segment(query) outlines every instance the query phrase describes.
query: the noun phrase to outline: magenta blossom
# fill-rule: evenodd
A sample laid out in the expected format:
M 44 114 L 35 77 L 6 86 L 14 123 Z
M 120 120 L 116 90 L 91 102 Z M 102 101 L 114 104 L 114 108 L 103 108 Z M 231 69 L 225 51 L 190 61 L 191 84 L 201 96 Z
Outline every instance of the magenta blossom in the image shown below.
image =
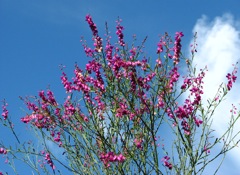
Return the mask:
M 118 36 L 120 46 L 125 46 L 125 43 L 123 39 L 124 36 L 122 30 L 123 32 L 124 27 L 123 29 L 123 26 L 120 25 L 121 20 L 117 20 L 119 21 L 115 21 L 117 22 L 117 26 L 116 29 L 117 29 L 116 33 Z
M 47 163 L 51 166 L 53 170 L 55 169 L 55 165 L 54 165 L 49 153 L 46 153 L 45 156 L 45 160 L 47 160 Z
M 173 60 L 174 58 L 174 64 L 178 64 L 179 63 L 179 59 L 182 45 L 181 47 L 181 37 L 182 37 L 184 36 L 182 32 L 176 32 L 174 46 L 173 50 L 174 52 Z
M 101 153 L 100 155 L 100 159 L 104 164 L 107 168 L 110 167 L 109 161 L 110 162 L 118 162 L 123 163 L 125 161 L 126 157 L 121 154 L 117 155 L 112 152 L 107 152 L 109 153 Z
M 7 150 L 3 148 L 0 148 L 0 154 L 7 154 Z
M 139 139 L 134 139 L 134 142 L 137 148 L 141 150 L 142 150 L 143 147 L 142 146 L 143 141 L 140 137 Z
M 229 91 L 230 90 L 231 90 L 233 84 L 236 80 L 237 78 L 235 74 L 236 74 L 236 70 L 234 73 L 234 70 L 232 74 L 228 73 L 226 77 L 227 77 L 228 81 L 227 87 Z
M 86 20 L 88 23 L 90 28 L 91 28 L 93 35 L 93 36 L 97 36 L 98 34 L 98 32 L 96 24 L 92 21 L 92 17 L 89 15 L 86 16 Z
M 4 118 L 5 121 L 8 117 L 8 111 L 6 107 L 9 105 L 4 101 L 4 104 L 2 106 L 2 112 L 3 110 L 2 115 Z
M 170 158 L 171 157 L 165 156 L 164 156 L 161 161 L 163 162 L 164 166 L 168 167 L 171 171 L 172 168 L 172 164 L 169 162 Z

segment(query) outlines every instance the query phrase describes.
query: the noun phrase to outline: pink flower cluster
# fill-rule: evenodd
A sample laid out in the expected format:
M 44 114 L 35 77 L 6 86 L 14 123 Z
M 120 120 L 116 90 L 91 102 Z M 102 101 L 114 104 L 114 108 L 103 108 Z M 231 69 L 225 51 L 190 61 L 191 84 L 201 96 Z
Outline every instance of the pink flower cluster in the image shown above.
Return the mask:
M 125 104 L 127 103 L 121 102 L 119 103 L 119 107 L 116 111 L 116 117 L 122 118 L 125 114 L 126 115 L 130 114 L 129 110 L 127 108 L 129 107 Z
M 97 52 L 101 52 L 103 48 L 102 47 L 102 38 L 98 36 L 96 36 L 94 40 L 95 41 L 94 44 L 96 53 Z
M 190 126 L 186 119 L 183 119 L 181 123 L 182 129 L 183 129 L 185 134 L 188 135 L 192 134 L 191 133 Z
M 134 139 L 134 142 L 137 148 L 141 150 L 142 150 L 143 146 L 142 148 L 143 139 L 139 138 L 135 138 L 137 139 Z
M 126 157 L 121 154 L 117 155 L 112 152 L 107 152 L 109 153 L 101 153 L 100 156 L 100 160 L 103 161 L 104 164 L 107 168 L 110 167 L 109 161 L 110 162 L 118 162 L 123 163 L 125 161 Z
M 55 165 L 54 165 L 49 153 L 46 153 L 45 156 L 45 160 L 47 161 L 47 165 L 48 163 L 54 171 L 55 168 Z
M 58 135 L 56 136 L 55 137 L 55 132 L 53 131 L 52 130 L 51 136 L 54 137 L 54 141 L 59 143 L 59 147 L 63 146 L 62 145 L 61 138 L 61 132 L 57 132 L 56 134 Z
M 30 114 L 32 115 L 28 115 L 22 118 L 21 117 L 21 121 L 25 123 L 29 123 L 31 121 L 35 119 L 36 121 L 40 121 L 45 117 L 41 114 Z
M 7 150 L 3 148 L 0 148 L 0 154 L 7 154 Z
M 207 154 L 210 154 L 211 150 L 210 152 L 209 146 L 210 148 L 210 143 L 207 143 L 204 147 L 203 151 Z
M 95 36 L 98 36 L 98 32 L 96 24 L 92 21 L 92 17 L 89 15 L 86 16 L 86 20 L 88 23 L 90 28 L 91 28 L 93 35 L 93 36 L 97 37 Z
M 86 71 L 90 74 L 93 72 L 91 71 L 95 72 L 96 78 L 97 80 L 96 81 L 92 81 L 92 82 L 95 86 L 99 88 L 103 91 L 105 91 L 104 86 L 104 82 L 102 78 L 101 72 L 100 71 L 102 67 L 100 63 L 99 63 L 94 60 L 93 61 L 89 61 L 88 65 L 87 63 L 86 66 Z M 88 81 L 91 82 L 91 81 L 92 80 Z
M 120 59 L 122 58 L 118 55 L 116 53 L 110 61 L 109 59 L 108 65 L 111 69 L 112 70 L 114 75 L 118 80 L 119 81 L 121 81 L 122 78 L 125 78 L 130 80 L 130 85 L 132 93 L 133 92 L 135 92 L 137 88 L 137 86 L 140 86 L 146 89 L 150 88 L 149 87 L 147 84 L 147 82 L 151 81 L 151 80 L 155 75 L 155 73 L 151 73 L 144 78 L 140 77 L 137 77 L 137 71 L 139 68 L 143 69 L 147 66 L 145 60 L 139 61 L 128 60 Z
M 164 93 L 161 93 L 158 97 L 158 102 L 156 106 L 158 108 L 163 108 L 165 104 L 163 98 L 164 94 L 163 96 Z
M 169 162 L 170 158 L 171 157 L 165 156 L 164 156 L 161 161 L 163 162 L 164 166 L 168 167 L 171 171 L 172 168 L 172 164 Z
M 159 54 L 163 52 L 163 46 L 167 45 L 166 44 L 165 40 L 164 42 L 164 37 L 162 37 L 158 43 L 157 46 L 158 46 L 157 49 L 157 54 Z
M 68 81 L 68 80 L 65 73 L 64 72 L 62 78 L 61 76 L 62 82 L 66 90 L 66 92 L 79 91 L 83 93 L 84 94 L 84 98 L 90 103 L 94 103 L 92 102 L 94 101 L 90 100 L 90 91 L 92 86 L 95 92 L 96 93 L 101 95 L 104 91 L 105 92 L 104 82 L 102 78 L 101 71 L 102 68 L 101 65 L 94 60 L 86 64 L 86 72 L 87 70 L 88 74 L 83 75 L 82 71 L 76 64 L 76 67 L 74 71 L 75 75 L 75 77 L 73 77 L 73 83 Z M 90 75 L 93 72 L 95 72 L 95 77 Z
M 195 105 L 199 105 L 201 101 L 201 96 L 203 93 L 203 78 L 205 77 L 205 73 L 204 70 L 200 70 L 202 71 L 199 73 L 197 77 L 192 79 L 193 82 L 191 83 L 193 83 L 191 88 L 190 90 L 192 97 L 194 94 L 194 99 L 193 104 Z
M 174 85 L 178 80 L 180 75 L 178 72 L 178 68 L 176 67 L 175 67 L 171 70 L 170 74 L 170 78 L 168 79 L 170 79 L 168 84 L 168 88 L 169 92 L 172 92 Z
M 71 102 L 70 100 L 70 96 L 68 96 L 64 103 L 64 113 L 63 117 L 64 119 L 68 119 L 73 115 L 75 115 L 73 114 L 77 111 L 76 110 L 74 106 Z
M 116 29 L 117 29 L 116 33 L 118 36 L 120 46 L 125 46 L 125 42 L 123 40 L 123 36 L 124 38 L 123 32 L 122 32 L 124 28 L 122 28 L 124 27 L 120 25 L 121 20 L 116 21 L 117 23 Z
M 115 47 L 113 46 L 108 42 L 105 47 L 106 58 L 108 61 L 112 60 L 113 48 Z
M 134 60 L 134 56 L 135 58 L 137 48 L 134 47 L 129 51 L 131 55 L 129 57 L 130 60 Z
M 74 71 L 75 75 L 75 77 L 73 79 L 74 83 L 73 81 L 74 85 L 71 88 L 71 90 L 81 91 L 86 95 L 88 95 L 90 90 L 90 88 L 87 84 L 86 78 L 82 73 L 82 71 L 77 65 Z
M 21 119 L 22 122 L 27 123 L 32 122 L 32 124 L 39 128 L 49 128 L 54 127 L 54 119 L 50 116 L 46 115 L 46 116 L 42 114 L 30 114 L 32 115 L 28 115 L 22 118 Z
M 52 92 L 53 91 L 48 90 L 47 92 L 47 96 L 46 97 L 44 91 L 40 91 L 39 94 L 40 100 L 38 101 L 39 105 L 39 107 L 35 104 L 31 102 L 27 99 L 25 101 L 29 110 L 33 110 L 33 113 L 22 118 L 21 119 L 22 122 L 27 123 L 32 122 L 32 124 L 39 128 L 49 128 L 54 127 L 55 123 L 55 119 L 54 118 L 50 113 L 51 113 L 49 107 L 49 106 L 57 108 L 58 105 Z
M 181 42 L 181 38 L 184 36 L 182 32 L 176 32 L 175 37 L 175 39 L 173 47 L 169 47 L 172 45 L 172 40 L 169 36 L 168 33 L 165 33 L 165 35 L 161 37 L 161 38 L 157 45 L 157 49 L 156 53 L 159 54 L 160 54 L 165 50 L 166 55 L 165 56 L 167 55 L 169 59 L 173 59 L 173 64 L 176 65 L 180 62 L 181 46 L 182 48 Z M 158 65 L 161 65 L 161 61 L 159 58 L 157 61 Z
M 72 92 L 72 83 L 68 81 L 68 79 L 66 75 L 67 74 L 63 72 L 61 77 L 62 83 L 63 84 L 65 89 L 66 89 L 66 92 Z
M 88 57 L 92 57 L 94 52 L 94 50 L 90 48 L 89 48 L 85 45 L 83 45 L 84 49 L 85 52 Z
M 116 78 L 120 79 L 122 76 L 126 77 L 130 77 L 130 79 L 133 75 L 136 69 L 134 68 L 137 66 L 143 66 L 144 63 L 140 61 L 126 61 L 122 59 L 117 55 L 114 55 L 113 59 L 111 61 L 110 60 L 108 65 L 112 68 L 112 69 Z M 121 68 L 123 68 L 123 71 L 121 71 Z
M 35 114 L 36 113 L 39 112 L 39 107 L 35 105 L 37 104 L 32 103 L 29 99 L 25 99 L 24 101 L 27 106 L 27 107 L 29 110 L 33 110 Z
M 86 20 L 88 23 L 90 28 L 91 28 L 93 35 L 94 41 L 95 51 L 97 52 L 101 52 L 102 50 L 102 40 L 100 36 L 99 37 L 97 28 L 96 24 L 93 21 L 91 16 L 89 15 L 86 16 Z M 92 50 L 87 48 L 87 46 L 86 48 L 84 44 L 84 49 L 87 54 L 89 53 L 90 55 L 92 54 Z
M 156 73 L 154 72 L 151 73 L 147 75 L 146 76 L 145 78 L 139 77 L 137 83 L 138 81 L 139 86 L 147 90 L 147 92 L 150 88 L 150 85 L 147 83 L 149 82 L 155 77 Z
M 229 91 L 230 90 L 231 90 L 233 84 L 236 80 L 237 78 L 236 73 L 237 75 L 237 69 L 236 66 L 231 74 L 229 72 L 226 77 L 227 77 L 228 81 L 227 87 Z
M 47 98 L 45 95 L 44 91 L 40 91 L 39 93 L 39 97 L 42 99 L 43 103 L 47 103 L 53 105 L 53 106 L 57 106 L 58 105 L 56 101 L 52 91 L 48 90 L 47 91 Z
M 176 32 L 174 46 L 173 50 L 174 52 L 173 60 L 174 58 L 174 63 L 177 64 L 179 63 L 179 59 L 181 50 L 181 37 L 182 37 L 184 36 L 182 32 Z
M 185 78 L 183 85 L 182 84 L 181 89 L 185 90 L 186 88 L 190 88 L 190 93 L 191 91 L 190 97 L 185 100 L 183 106 L 177 106 L 177 107 L 172 113 L 172 110 L 168 108 L 166 112 L 170 118 L 174 118 L 175 117 L 181 120 L 181 125 L 183 130 L 186 135 L 190 135 L 191 134 L 191 130 L 190 126 L 188 122 L 189 119 L 193 119 L 197 127 L 198 127 L 202 124 L 202 120 L 198 119 L 195 115 L 194 117 L 194 112 L 197 107 L 197 105 L 199 105 L 201 101 L 201 96 L 203 93 L 203 89 L 202 91 L 203 85 L 202 87 L 203 81 L 203 79 L 205 75 L 205 72 L 202 70 L 198 75 L 197 77 L 193 78 Z M 194 99 L 190 98 L 192 96 L 194 96 Z
M 7 109 L 8 104 L 4 101 L 4 104 L 2 106 L 2 112 L 3 110 L 2 115 L 4 118 L 5 121 L 8 117 L 8 113 L 9 113 Z

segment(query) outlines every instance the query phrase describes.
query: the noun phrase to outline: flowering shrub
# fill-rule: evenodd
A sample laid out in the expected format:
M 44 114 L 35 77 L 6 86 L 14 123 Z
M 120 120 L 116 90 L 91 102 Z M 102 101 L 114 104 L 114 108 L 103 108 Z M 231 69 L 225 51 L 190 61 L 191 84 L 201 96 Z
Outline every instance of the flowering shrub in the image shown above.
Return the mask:
M 193 42 L 192 59 L 184 58 L 181 52 L 181 40 L 184 35 L 180 32 L 176 32 L 174 42 L 167 33 L 161 37 L 156 49 L 156 62 L 152 63 L 143 56 L 143 48 L 145 40 L 140 46 L 127 44 L 124 40 L 123 28 L 120 18 L 117 22 L 116 32 L 118 39 L 117 44 L 111 44 L 108 28 L 106 27 L 106 41 L 99 36 L 97 27 L 91 16 L 87 15 L 86 20 L 92 32 L 93 48 L 89 47 L 83 39 L 82 41 L 85 53 L 91 59 L 86 65 L 85 70 L 80 69 L 79 65 L 75 65 L 74 76 L 71 81 L 63 70 L 61 80 L 66 92 L 66 97 L 63 104 L 59 103 L 50 89 L 39 92 L 38 97 L 30 97 L 22 98 L 29 111 L 21 120 L 25 124 L 31 126 L 31 130 L 35 133 L 40 145 L 37 149 L 32 142 L 27 142 L 28 146 L 21 144 L 8 116 L 7 103 L 3 104 L 2 123 L 10 128 L 16 139 L 18 144 L 17 148 L 9 147 L 0 142 L 0 154 L 6 155 L 12 167 L 14 160 L 20 159 L 38 173 L 55 174 L 67 171 L 76 174 L 163 174 L 167 173 L 180 174 L 199 174 L 203 172 L 208 164 L 218 157 L 225 154 L 229 150 L 236 146 L 233 142 L 234 135 L 230 134 L 238 117 L 232 119 L 228 129 L 220 138 L 212 139 L 211 118 L 216 108 L 231 89 L 233 84 L 236 80 L 236 66 L 231 74 L 227 75 L 227 85 L 221 85 L 221 91 L 217 91 L 217 96 L 210 100 L 208 106 L 204 107 L 202 103 L 203 85 L 206 69 L 201 69 L 199 73 L 195 72 L 192 66 L 192 60 L 196 51 L 196 43 Z M 215 145 L 222 145 L 222 150 L 218 153 L 209 152 Z M 170 143 L 163 143 L 164 137 L 173 139 L 172 146 L 164 146 Z M 183 67 L 188 68 L 188 72 L 182 73 L 178 70 Z M 189 94 L 187 98 L 183 99 L 185 93 Z M 58 155 L 54 150 L 62 153 Z M 21 153 L 20 157 L 14 156 Z

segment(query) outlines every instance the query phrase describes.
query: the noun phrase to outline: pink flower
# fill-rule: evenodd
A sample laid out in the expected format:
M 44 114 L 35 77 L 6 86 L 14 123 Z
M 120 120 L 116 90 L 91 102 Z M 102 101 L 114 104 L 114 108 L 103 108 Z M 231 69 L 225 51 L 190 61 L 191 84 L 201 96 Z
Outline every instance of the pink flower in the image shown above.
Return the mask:
M 54 171 L 55 167 L 49 153 L 46 153 L 45 156 L 45 160 L 47 160 L 47 163 L 51 166 Z
M 191 131 L 190 133 L 190 127 L 189 123 L 185 120 L 184 119 L 181 123 L 182 129 L 183 129 L 185 134 L 188 135 L 190 135 Z
M 116 111 L 116 117 L 122 118 L 124 115 L 129 115 L 130 113 L 128 109 L 128 107 L 126 103 L 124 102 L 120 102 L 119 105 L 119 107 Z
M 117 160 L 122 163 L 123 162 L 125 161 L 126 157 L 121 154 L 120 153 L 117 157 Z
M 157 45 L 158 46 L 157 49 L 157 54 L 161 54 L 159 53 L 163 52 L 163 47 L 164 43 L 163 42 L 163 38 L 161 38 L 161 39 Z
M 63 72 L 61 77 L 62 83 L 63 84 L 65 89 L 66 89 L 66 92 L 72 92 L 73 88 L 72 87 L 72 83 L 68 81 L 66 74 Z
M 175 83 L 178 81 L 180 74 L 178 73 L 178 69 L 179 68 L 175 67 L 171 70 L 169 79 L 170 79 L 168 84 L 168 88 L 170 92 L 173 90 L 174 84 Z
M 121 154 L 117 155 L 112 152 L 107 152 L 109 153 L 100 153 L 100 159 L 104 164 L 106 168 L 110 167 L 109 161 L 110 162 L 118 162 L 123 163 L 126 159 L 127 158 L 120 153 Z
M 8 104 L 4 101 L 6 100 L 3 101 L 4 104 L 2 106 L 2 112 L 3 110 L 2 115 L 4 118 L 5 121 L 8 117 L 8 113 L 9 113 L 7 109 Z
M 134 139 L 134 142 L 137 148 L 142 150 L 142 146 L 143 140 L 141 139 Z
M 159 59 L 157 59 L 156 62 L 158 67 L 160 67 L 162 65 L 162 61 Z
M 174 52 L 173 60 L 174 58 L 174 64 L 178 64 L 179 63 L 179 59 L 181 50 L 181 37 L 182 37 L 184 36 L 182 32 L 176 32 L 174 46 L 173 50 Z
M 41 114 L 30 114 L 32 115 L 28 115 L 22 118 L 21 117 L 21 121 L 25 123 L 29 123 L 31 121 L 35 119 L 36 121 L 40 121 L 43 120 L 44 116 Z
M 91 28 L 93 35 L 93 36 L 97 36 L 98 34 L 98 32 L 96 24 L 92 21 L 92 17 L 89 15 L 86 16 L 86 20 L 88 23 L 90 28 Z
M 0 154 L 7 154 L 7 150 L 3 148 L 0 148 Z
M 101 37 L 97 36 L 96 36 L 94 40 L 95 41 L 94 44 L 96 53 L 97 52 L 101 52 L 102 50 L 102 41 Z
M 51 105 L 56 106 L 58 105 L 55 99 L 54 95 L 52 91 L 49 90 L 47 91 L 48 101 Z
M 86 47 L 88 46 L 82 45 L 84 46 L 84 50 L 86 54 L 88 57 L 92 57 L 94 52 L 94 50 L 91 50 L 93 49 Z
M 170 157 L 166 156 L 164 156 L 161 161 L 163 162 L 164 166 L 168 167 L 171 171 L 172 168 L 172 164 L 170 162 L 169 164 Z
M 123 40 L 123 36 L 124 38 L 123 32 L 122 32 L 124 28 L 122 28 L 124 27 L 120 25 L 121 20 L 116 21 L 117 23 L 116 29 L 117 29 L 116 33 L 118 36 L 120 46 L 125 46 L 125 42 Z
M 210 144 L 206 144 L 208 145 L 205 145 L 203 151 L 205 151 L 206 154 L 210 154 L 210 149 L 207 147 L 211 145 Z
M 198 127 L 204 122 L 202 120 L 198 119 L 195 117 L 194 118 L 195 123 Z
M 229 72 L 226 76 L 228 80 L 228 82 L 227 86 L 228 90 L 231 90 L 232 86 L 232 84 L 236 81 L 237 77 L 236 75 L 237 73 L 237 69 L 236 65 L 232 65 L 234 66 L 234 68 L 231 74 Z
M 54 138 L 54 141 L 59 142 L 61 141 L 60 136 L 61 138 L 61 133 L 59 131 L 57 134 L 57 137 Z

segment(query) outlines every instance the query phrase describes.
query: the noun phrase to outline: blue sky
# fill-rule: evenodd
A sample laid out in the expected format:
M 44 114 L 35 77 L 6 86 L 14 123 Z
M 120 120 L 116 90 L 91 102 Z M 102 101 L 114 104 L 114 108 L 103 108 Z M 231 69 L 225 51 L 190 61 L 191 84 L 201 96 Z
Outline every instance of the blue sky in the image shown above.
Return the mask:
M 73 1 L 47 0 L 38 1 L 30 0 L 0 0 L 0 99 L 5 98 L 9 104 L 9 110 L 12 117 L 17 122 L 24 114 L 20 107 L 24 107 L 23 103 L 19 100 L 18 96 L 36 95 L 38 91 L 50 87 L 59 99 L 63 98 L 65 93 L 62 87 L 60 79 L 61 73 L 59 66 L 61 64 L 65 65 L 67 73 L 72 73 L 75 61 L 82 67 L 88 61 L 83 51 L 80 41 L 81 36 L 85 36 L 91 45 L 91 33 L 85 20 L 86 14 L 91 14 L 99 30 L 100 34 L 104 34 L 105 21 L 107 21 L 113 35 L 115 32 L 115 22 L 118 16 L 123 20 L 125 38 L 130 41 L 133 34 L 136 34 L 139 42 L 146 36 L 148 36 L 148 40 L 146 44 L 146 50 L 148 55 L 154 57 L 159 34 L 166 32 L 173 36 L 176 31 L 182 31 L 185 35 L 183 39 L 183 43 L 186 54 L 194 32 L 199 32 L 198 39 L 199 46 L 195 64 L 203 67 L 208 63 L 209 73 L 209 79 L 205 81 L 212 85 L 212 80 L 217 80 L 214 82 L 215 88 L 206 85 L 207 92 L 206 97 L 211 95 L 222 80 L 226 72 L 232 69 L 231 65 L 240 59 L 240 43 L 239 39 L 240 23 L 240 2 L 236 0 L 225 1 L 213 0 L 192 1 L 188 0 L 182 1 L 173 0 L 163 1 L 139 1 L 135 0 L 127 1 L 113 0 L 91 1 L 81 1 L 71 0 Z M 240 155 L 239 149 L 228 156 L 219 174 L 240 174 L 240 169 L 238 165 L 239 160 L 235 155 Z M 236 103 L 240 103 L 240 97 L 236 97 L 236 86 L 226 104 Z M 218 125 L 219 122 L 214 122 L 216 128 L 220 129 L 225 121 L 221 119 L 224 122 Z M 227 112 L 230 109 L 221 107 Z

